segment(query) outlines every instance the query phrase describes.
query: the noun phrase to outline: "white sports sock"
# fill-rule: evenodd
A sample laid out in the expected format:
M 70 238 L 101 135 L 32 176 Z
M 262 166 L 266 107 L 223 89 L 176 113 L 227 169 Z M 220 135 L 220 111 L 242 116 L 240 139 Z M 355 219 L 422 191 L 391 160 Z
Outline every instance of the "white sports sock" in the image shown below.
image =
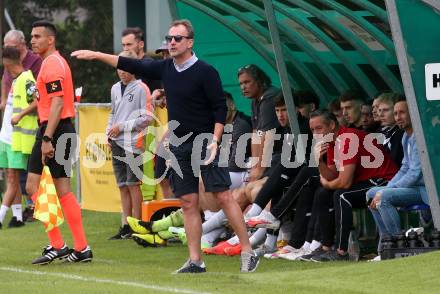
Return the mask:
M 205 234 L 213 230 L 222 226 L 225 219 L 226 219 L 226 215 L 224 214 L 223 210 L 220 210 L 209 218 L 209 220 L 205 221 L 202 225 L 202 234 Z
M 6 205 L 1 205 L 0 210 L 0 223 L 3 223 L 4 219 L 9 208 L 10 207 L 4 206 Z
M 304 250 L 309 250 L 310 248 L 311 243 L 307 241 L 306 240 L 302 247 Z
M 266 233 L 267 229 L 263 228 L 259 228 L 249 239 L 251 246 L 254 248 L 264 242 L 264 241 L 266 237 Z
M 192 263 L 200 267 L 205 267 L 204 262 L 200 260 L 191 260 Z
M 310 249 L 313 251 L 320 247 L 321 247 L 321 243 L 319 241 L 313 240 L 311 244 L 310 245 Z
M 121 226 L 123 226 L 129 223 L 127 221 L 126 218 L 127 216 L 122 212 L 121 213 Z
M 250 209 L 247 211 L 246 216 L 248 218 L 253 217 L 259 215 L 262 211 L 263 209 L 256 204 L 252 204 Z
M 21 221 L 23 220 L 22 215 L 22 204 L 15 204 L 11 205 L 11 207 L 13 215 L 13 216 L 17 218 L 17 221 Z
M 276 244 L 278 236 L 277 235 L 267 234 L 266 235 L 266 239 L 264 245 L 265 243 L 266 247 L 271 248 L 276 248 Z
M 204 213 L 204 217 L 205 221 L 209 220 L 216 212 L 213 212 L 209 210 L 204 210 L 203 213 Z
M 235 245 L 239 244 L 239 240 L 238 236 L 233 236 L 235 237 L 232 237 L 226 241 L 231 245 Z
M 215 229 L 203 235 L 202 234 L 201 240 L 204 242 L 211 244 L 213 244 L 216 239 L 227 229 L 223 227 L 220 227 L 222 228 Z

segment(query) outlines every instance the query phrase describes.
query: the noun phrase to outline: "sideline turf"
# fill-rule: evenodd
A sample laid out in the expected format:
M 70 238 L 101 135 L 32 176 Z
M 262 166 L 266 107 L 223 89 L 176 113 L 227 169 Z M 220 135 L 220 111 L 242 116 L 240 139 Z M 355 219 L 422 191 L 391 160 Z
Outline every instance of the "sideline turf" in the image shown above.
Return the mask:
M 158 293 L 169 292 L 156 289 L 140 288 L 145 285 L 197 292 L 224 293 L 337 293 L 440 293 L 440 252 L 423 255 L 417 257 L 377 263 L 341 263 L 321 264 L 275 260 L 262 260 L 256 274 L 239 274 L 239 257 L 208 256 L 204 257 L 209 273 L 200 275 L 173 275 L 172 272 L 182 265 L 186 258 L 186 248 L 181 245 L 175 245 L 164 248 L 144 248 L 137 245 L 131 240 L 121 240 L 107 241 L 108 237 L 115 233 L 118 227 L 120 218 L 119 214 L 83 211 L 87 236 L 96 259 L 90 264 L 63 265 L 59 261 L 47 266 L 31 266 L 30 261 L 41 253 L 41 248 L 47 241 L 42 225 L 36 222 L 19 229 L 8 229 L 4 227 L 0 232 L 0 293 Z M 68 244 L 73 245 L 67 229 L 67 224 L 63 224 L 62 230 Z M 36 271 L 53 274 L 57 276 L 31 274 L 26 271 Z M 62 273 L 66 276 L 76 276 L 77 280 L 61 278 Z M 5 271 L 5 268 L 25 271 L 20 273 Z M 117 286 L 112 281 L 127 282 Z M 9 214 L 5 221 L 6 227 L 10 217 Z M 84 282 L 83 278 L 91 279 Z

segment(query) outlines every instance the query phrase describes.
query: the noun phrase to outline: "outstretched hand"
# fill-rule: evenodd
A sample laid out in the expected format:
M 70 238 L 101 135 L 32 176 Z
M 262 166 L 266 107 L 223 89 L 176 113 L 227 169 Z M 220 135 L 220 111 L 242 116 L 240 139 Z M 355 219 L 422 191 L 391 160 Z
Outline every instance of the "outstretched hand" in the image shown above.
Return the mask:
M 72 57 L 76 57 L 78 59 L 89 60 L 93 60 L 97 58 L 97 53 L 96 51 L 86 50 L 75 50 L 77 51 L 73 51 L 71 54 Z

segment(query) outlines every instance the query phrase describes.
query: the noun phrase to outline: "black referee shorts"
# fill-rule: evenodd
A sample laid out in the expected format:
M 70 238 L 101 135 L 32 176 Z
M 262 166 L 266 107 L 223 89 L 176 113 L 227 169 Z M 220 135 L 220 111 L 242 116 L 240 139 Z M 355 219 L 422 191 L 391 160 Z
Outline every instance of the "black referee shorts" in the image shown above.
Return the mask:
M 70 118 L 60 120 L 60 121 L 53 135 L 53 139 L 52 143 L 55 149 L 55 157 L 46 160 L 46 163 L 49 168 L 53 178 L 62 178 L 71 177 L 72 165 L 77 145 L 76 133 L 72 122 Z M 48 123 L 43 123 L 39 128 L 37 132 L 35 144 L 34 145 L 28 163 L 28 172 L 30 173 L 41 174 L 43 169 L 41 148 L 42 142 L 42 138 L 45 132 Z

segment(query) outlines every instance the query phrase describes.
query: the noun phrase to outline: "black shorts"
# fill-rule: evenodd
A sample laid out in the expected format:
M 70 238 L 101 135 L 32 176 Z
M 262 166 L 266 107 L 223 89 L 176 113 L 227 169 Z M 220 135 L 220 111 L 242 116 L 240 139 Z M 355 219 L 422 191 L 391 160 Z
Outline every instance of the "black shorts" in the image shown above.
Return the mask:
M 166 159 L 160 156 L 157 156 L 156 154 L 155 160 L 154 171 L 155 179 L 159 179 L 159 178 L 163 177 L 163 179 L 169 179 L 171 167 L 167 169 L 166 163 Z
M 191 163 L 191 158 L 193 143 L 194 142 L 190 141 L 184 143 L 177 147 L 170 145 L 170 150 L 177 160 L 178 165 L 183 174 L 183 178 L 180 177 L 176 170 L 178 170 L 172 165 L 170 176 L 170 183 L 174 193 L 175 197 L 179 197 L 188 194 L 199 192 L 199 178 L 197 174 L 195 176 Z M 231 184 L 229 173 L 227 167 L 219 167 L 218 164 L 219 150 L 215 159 L 210 165 L 200 165 L 200 174 L 205 187 L 205 192 L 222 192 L 228 190 Z M 201 158 L 203 158 L 206 151 L 206 144 L 203 145 Z
M 115 176 L 118 187 L 127 186 L 140 185 L 142 180 L 143 172 L 143 163 L 137 164 L 137 168 L 138 167 L 142 173 L 137 176 L 128 163 L 118 159 L 114 157 L 116 156 L 124 158 L 127 157 L 128 152 L 121 147 L 115 142 L 111 140 L 112 159 L 112 163 Z M 139 154 L 130 153 L 135 157 L 139 156 Z
M 74 127 L 70 118 L 66 119 L 62 119 L 55 130 L 52 143 L 55 149 L 55 157 L 46 160 L 46 163 L 49 168 L 53 178 L 62 178 L 71 177 L 72 167 L 77 146 L 77 136 Z M 41 174 L 43 169 L 41 148 L 42 142 L 42 138 L 45 132 L 48 123 L 43 123 L 39 128 L 36 135 L 36 140 L 29 158 L 28 165 L 28 173 Z

